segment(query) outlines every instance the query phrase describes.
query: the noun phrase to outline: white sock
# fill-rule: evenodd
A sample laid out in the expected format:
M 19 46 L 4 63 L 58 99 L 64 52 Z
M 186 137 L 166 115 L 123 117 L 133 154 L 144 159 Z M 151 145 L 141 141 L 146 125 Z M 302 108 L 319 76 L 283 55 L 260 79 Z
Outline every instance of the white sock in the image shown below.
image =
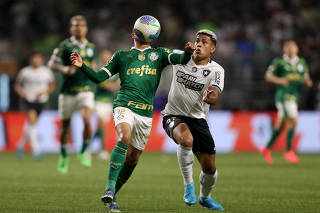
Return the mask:
M 200 197 L 204 197 L 207 198 L 211 196 L 211 192 L 217 181 L 218 175 L 218 171 L 216 170 L 214 174 L 207 174 L 202 171 L 201 171 L 199 179 L 200 183 Z
M 192 150 L 192 147 L 186 147 L 179 145 L 178 144 L 177 151 L 177 156 L 180 169 L 183 177 L 184 183 L 184 185 L 189 184 L 193 182 L 193 177 L 192 179 L 193 173 L 193 167 L 192 169 L 194 157 Z
M 32 149 L 34 155 L 39 155 L 40 153 L 40 148 L 38 142 L 38 134 L 36 125 L 30 125 L 28 129 L 28 133 L 30 141 L 30 142 Z

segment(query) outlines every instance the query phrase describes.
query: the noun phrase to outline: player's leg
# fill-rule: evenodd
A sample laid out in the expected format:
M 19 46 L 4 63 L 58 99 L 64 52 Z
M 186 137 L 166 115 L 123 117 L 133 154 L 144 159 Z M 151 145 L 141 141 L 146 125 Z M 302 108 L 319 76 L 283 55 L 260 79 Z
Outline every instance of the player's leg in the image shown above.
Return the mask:
M 184 202 L 188 205 L 192 205 L 196 204 L 196 197 L 194 184 L 193 179 L 193 164 L 194 156 L 192 151 L 193 141 L 193 137 L 187 125 L 183 119 L 179 117 L 171 116 L 167 116 L 163 118 L 163 126 L 168 135 L 178 144 L 177 149 L 177 156 L 180 170 L 183 177 L 184 183 L 184 198 L 183 196 Z
M 193 205 L 196 204 L 196 197 L 194 184 L 193 179 L 193 164 L 194 156 L 192 150 L 193 141 L 193 137 L 188 127 L 185 123 L 179 123 L 173 130 L 173 136 L 175 140 L 178 144 L 177 149 L 177 156 L 180 169 L 184 182 L 184 202 L 189 205 Z
M 116 185 L 117 180 L 121 169 L 124 164 L 127 150 L 129 145 L 131 141 L 131 131 L 133 124 L 134 117 L 133 116 L 131 110 L 123 107 L 118 107 L 114 109 L 114 120 L 118 137 L 118 141 L 111 154 L 110 159 L 108 179 L 105 192 L 101 199 L 105 205 L 109 205 L 113 201 Z
M 124 184 L 125 184 L 132 174 L 135 168 L 138 163 L 140 157 L 143 151 L 141 150 L 139 150 L 130 144 L 127 151 L 124 165 L 123 166 L 120 171 L 119 176 L 116 183 L 115 192 L 116 193 L 120 190 L 123 185 Z
M 271 164 L 272 164 L 272 160 L 271 149 L 272 146 L 283 129 L 285 125 L 285 116 L 286 112 L 284 108 L 284 104 L 281 102 L 277 102 L 276 105 L 278 111 L 277 118 L 275 125 L 272 131 L 272 134 L 268 142 L 267 143 L 266 147 L 262 148 L 261 151 L 262 154 L 266 163 Z
M 287 138 L 286 152 L 284 154 L 284 159 L 291 163 L 295 164 L 299 163 L 299 159 L 295 154 L 292 149 L 292 145 L 294 134 L 295 129 L 297 121 L 298 111 L 296 102 L 292 101 L 287 101 L 286 103 L 285 101 L 285 106 L 288 113 L 288 118 L 286 119 L 287 127 L 288 127 Z
M 103 160 L 107 160 L 109 156 L 109 154 L 106 150 L 104 146 L 104 138 L 106 137 L 107 133 L 106 131 L 105 133 L 105 127 L 106 125 L 110 120 L 112 116 L 112 111 L 113 111 L 111 103 L 105 103 L 97 101 L 95 103 L 95 111 L 98 117 L 98 128 L 95 134 L 92 138 L 92 140 L 96 138 L 98 138 L 101 142 L 101 150 L 98 155 Z
M 82 92 L 78 94 L 77 95 L 77 101 L 81 116 L 82 116 L 84 124 L 83 137 L 83 141 L 82 146 L 78 155 L 77 156 L 80 161 L 81 164 L 86 167 L 91 167 L 91 162 L 87 155 L 85 155 L 85 152 L 90 142 L 91 137 L 92 133 L 91 126 L 91 117 L 94 105 L 94 94 L 91 92 Z
M 212 210 L 223 210 L 223 207 L 211 197 L 211 193 L 217 181 L 218 177 L 218 171 L 216 170 L 215 161 L 215 154 L 201 153 L 196 153 L 196 156 L 201 166 L 202 171 L 201 172 L 199 178 L 200 184 L 200 188 L 199 203 L 204 206 Z
M 70 131 L 70 119 L 72 114 L 76 108 L 76 98 L 73 96 L 61 94 L 59 95 L 58 104 L 58 108 L 60 115 L 62 119 L 62 129 L 60 139 L 61 143 L 60 152 L 61 154 L 59 158 L 58 165 L 58 171 L 63 174 L 67 173 L 68 171 L 68 164 L 69 162 L 67 148 L 67 144 Z
M 41 153 L 38 141 L 38 135 L 37 126 L 38 116 L 40 112 L 41 105 L 39 104 L 40 105 L 35 107 L 39 109 L 34 109 L 28 110 L 28 118 L 29 124 L 28 133 L 31 146 L 33 153 L 34 158 L 38 160 L 41 159 Z

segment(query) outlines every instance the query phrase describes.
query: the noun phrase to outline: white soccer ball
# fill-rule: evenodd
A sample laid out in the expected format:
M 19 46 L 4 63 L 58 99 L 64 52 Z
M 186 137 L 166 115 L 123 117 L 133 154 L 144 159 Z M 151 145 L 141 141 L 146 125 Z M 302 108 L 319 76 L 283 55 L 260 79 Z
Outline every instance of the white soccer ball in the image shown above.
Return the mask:
M 158 20 L 152 16 L 148 15 L 144 15 L 137 19 L 134 25 L 134 27 L 133 29 L 135 34 L 136 34 L 140 41 L 145 42 L 150 42 L 159 37 L 160 31 L 161 29 L 160 24 Z

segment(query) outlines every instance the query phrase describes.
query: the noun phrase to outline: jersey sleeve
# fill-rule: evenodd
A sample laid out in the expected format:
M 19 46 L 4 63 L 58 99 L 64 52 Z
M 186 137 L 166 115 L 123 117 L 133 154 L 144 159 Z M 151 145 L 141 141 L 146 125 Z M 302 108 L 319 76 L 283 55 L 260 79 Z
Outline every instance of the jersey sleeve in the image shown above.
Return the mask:
M 106 64 L 101 68 L 99 69 L 105 71 L 109 76 L 110 77 L 116 74 L 117 73 L 118 73 L 120 66 L 120 62 L 119 64 L 120 58 L 120 52 L 118 51 L 117 50 L 114 54 Z
M 266 72 L 274 75 L 278 75 L 278 68 L 279 60 L 277 59 L 273 59 L 273 60 L 269 66 L 268 67 Z
M 224 69 L 222 67 L 216 71 L 213 76 L 213 78 L 210 83 L 213 86 L 217 88 L 218 88 L 218 89 L 221 94 L 224 88 Z
M 111 58 L 107 64 L 105 65 L 96 72 L 89 67 L 83 63 L 83 64 L 80 68 L 81 71 L 92 81 L 98 84 L 106 80 L 118 72 L 119 68 L 119 52 L 116 52 Z
M 65 50 L 65 46 L 61 43 L 53 50 L 53 53 L 51 57 L 54 61 L 62 64 L 65 65 L 63 60 L 63 56 L 65 53 L 64 54 Z
M 25 77 L 26 69 L 24 68 L 22 69 L 21 69 L 17 76 L 16 80 L 22 82 Z
M 164 66 L 171 64 L 171 65 L 180 64 L 184 65 L 188 63 L 190 59 L 192 54 L 184 51 L 178 50 L 173 50 L 173 51 L 167 48 L 161 48 L 162 53 L 163 61 Z

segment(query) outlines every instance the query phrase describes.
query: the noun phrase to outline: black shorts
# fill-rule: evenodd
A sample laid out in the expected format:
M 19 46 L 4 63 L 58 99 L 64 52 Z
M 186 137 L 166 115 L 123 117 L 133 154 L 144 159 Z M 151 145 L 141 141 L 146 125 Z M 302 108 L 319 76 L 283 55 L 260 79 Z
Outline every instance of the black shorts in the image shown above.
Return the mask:
M 200 153 L 215 154 L 216 152 L 215 148 L 215 144 L 209 129 L 209 127 L 205 119 L 199 119 L 183 116 L 168 115 L 163 117 L 163 127 L 170 138 L 171 138 L 177 143 L 173 137 L 173 131 L 176 126 L 181 123 L 183 123 L 187 125 L 193 137 L 193 153 Z
M 44 107 L 44 103 L 32 103 L 25 100 L 23 102 L 23 109 L 26 110 L 32 110 L 32 109 L 36 111 L 38 115 L 40 114 Z

